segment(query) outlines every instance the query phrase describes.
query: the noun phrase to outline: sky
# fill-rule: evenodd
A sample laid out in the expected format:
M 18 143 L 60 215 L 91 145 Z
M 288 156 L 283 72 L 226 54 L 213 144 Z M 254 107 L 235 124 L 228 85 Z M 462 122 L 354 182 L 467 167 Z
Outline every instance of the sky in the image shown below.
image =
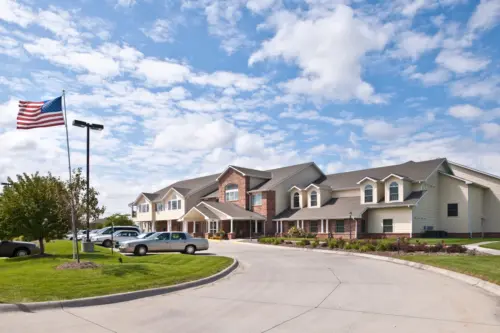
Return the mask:
M 23 131 L 15 130 L 18 100 L 40 101 L 57 97 L 65 90 L 69 123 L 76 119 L 105 125 L 103 132 L 91 132 L 91 184 L 101 192 L 100 200 L 107 208 L 106 214 L 129 212 L 128 204 L 142 192 L 156 191 L 178 180 L 221 172 L 230 164 L 261 169 L 266 169 L 313 161 L 326 173 L 331 173 L 441 157 L 495 174 L 500 175 L 500 0 L 397 0 L 391 1 L 343 0 L 78 0 L 70 1 L 0 0 L 0 181 L 20 173 L 49 172 L 66 179 L 68 171 L 64 126 Z M 69 126 L 72 166 L 86 168 L 86 134 L 85 129 Z

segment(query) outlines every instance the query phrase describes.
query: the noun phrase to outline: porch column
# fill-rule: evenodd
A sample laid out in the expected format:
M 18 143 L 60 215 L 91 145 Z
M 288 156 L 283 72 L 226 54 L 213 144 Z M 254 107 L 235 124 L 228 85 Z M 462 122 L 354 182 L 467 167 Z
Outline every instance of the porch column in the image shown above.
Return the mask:
M 327 219 L 325 220 L 326 224 L 326 233 L 329 233 L 329 220 Z
M 220 228 L 219 230 L 219 225 L 220 221 L 218 219 L 216 222 L 216 232 L 219 232 Z
M 255 230 L 254 228 L 256 234 L 258 231 L 258 220 L 255 220 Z
M 357 239 L 358 237 L 358 222 L 359 221 L 355 220 L 355 237 L 353 238 Z
M 301 227 L 304 231 L 305 229 L 304 224 L 304 220 L 302 220 L 302 227 Z
M 197 232 L 196 227 L 196 221 L 192 221 L 193 225 L 193 234 L 195 234 Z
M 280 228 L 281 232 L 279 233 L 283 234 L 283 220 L 281 220 L 280 222 L 279 220 L 280 226 Z
M 321 233 L 324 233 L 324 221 L 322 218 L 320 221 L 321 225 L 321 229 L 320 227 Z
M 299 225 L 299 220 L 297 220 L 296 223 L 296 227 L 299 228 L 300 228 Z
M 188 231 L 188 228 L 187 221 L 183 221 L 183 231 L 186 232 Z
M 168 220 L 167 225 L 167 231 L 171 232 L 172 230 L 172 221 L 170 220 Z
M 230 222 L 230 233 L 233 233 L 233 219 L 231 219 Z

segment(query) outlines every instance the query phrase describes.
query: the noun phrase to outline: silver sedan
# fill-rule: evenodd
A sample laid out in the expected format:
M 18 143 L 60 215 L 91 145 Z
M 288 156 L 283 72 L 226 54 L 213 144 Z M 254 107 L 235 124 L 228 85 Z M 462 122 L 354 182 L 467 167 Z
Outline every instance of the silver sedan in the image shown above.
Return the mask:
M 194 238 L 186 232 L 158 232 L 145 239 L 138 239 L 122 242 L 119 244 L 119 251 L 123 253 L 132 253 L 141 256 L 145 255 L 149 252 L 178 252 L 190 254 L 193 254 L 197 251 L 208 250 L 209 246 L 209 243 L 207 239 L 199 238 Z

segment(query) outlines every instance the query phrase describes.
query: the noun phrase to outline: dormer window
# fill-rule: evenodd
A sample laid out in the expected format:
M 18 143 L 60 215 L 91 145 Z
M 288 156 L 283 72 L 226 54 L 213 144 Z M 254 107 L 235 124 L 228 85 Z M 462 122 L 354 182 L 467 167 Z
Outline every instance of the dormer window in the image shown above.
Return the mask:
M 317 193 L 316 191 L 312 191 L 310 195 L 310 203 L 311 207 L 316 207 L 318 206 L 317 197 Z
M 177 210 L 182 208 L 181 205 L 181 200 L 179 199 L 178 198 L 176 194 L 174 193 L 171 198 L 171 200 L 169 200 L 167 206 L 168 210 Z
M 373 201 L 373 186 L 371 185 L 366 185 L 364 191 L 364 199 L 365 203 L 372 203 Z
M 390 201 L 395 201 L 399 200 L 399 186 L 397 182 L 392 182 L 389 187 L 390 199 Z
M 225 188 L 225 201 L 237 201 L 239 198 L 238 185 L 234 184 L 227 184 Z
M 293 208 L 300 208 L 300 194 L 297 192 L 296 191 L 293 195 Z

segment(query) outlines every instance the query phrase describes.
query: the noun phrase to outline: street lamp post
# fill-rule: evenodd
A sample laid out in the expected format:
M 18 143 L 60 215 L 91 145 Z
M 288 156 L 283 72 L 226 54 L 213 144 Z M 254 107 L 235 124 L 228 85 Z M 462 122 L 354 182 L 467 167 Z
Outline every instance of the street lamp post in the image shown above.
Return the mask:
M 104 125 L 89 123 L 83 121 L 77 120 L 73 120 L 73 126 L 79 127 L 87 129 L 86 162 L 86 188 L 87 204 L 86 211 L 87 209 L 86 220 L 86 242 L 82 242 L 82 247 L 84 250 L 84 252 L 93 252 L 93 245 L 90 241 L 89 233 L 90 225 L 90 205 L 89 198 L 90 200 L 89 191 L 89 184 L 90 180 L 89 176 L 90 170 L 90 156 L 89 152 L 90 140 L 90 130 L 102 131 L 104 129 Z

